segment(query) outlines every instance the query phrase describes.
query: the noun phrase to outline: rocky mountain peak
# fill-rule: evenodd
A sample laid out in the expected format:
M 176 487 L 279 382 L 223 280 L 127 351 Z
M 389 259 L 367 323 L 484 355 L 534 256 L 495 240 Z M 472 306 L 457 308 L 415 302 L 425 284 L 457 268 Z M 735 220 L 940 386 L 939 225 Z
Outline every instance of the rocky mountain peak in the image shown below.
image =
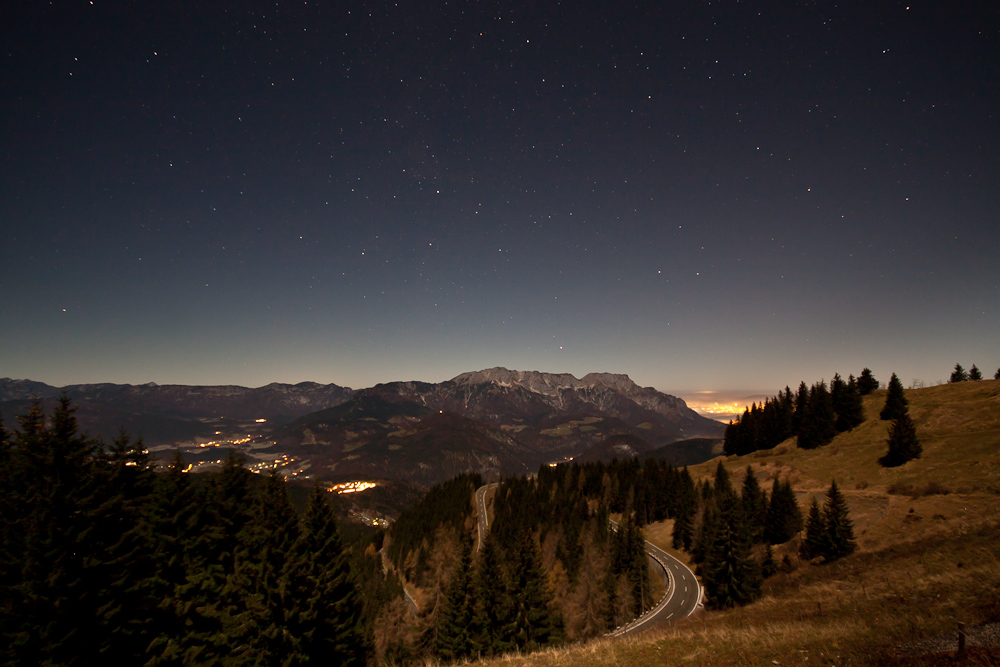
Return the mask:
M 628 394 L 639 388 L 627 375 L 610 373 L 590 373 L 579 379 L 568 373 L 550 373 L 535 371 L 524 371 L 510 370 L 501 366 L 477 371 L 464 373 L 452 379 L 455 384 L 472 384 L 493 383 L 503 386 L 520 386 L 537 393 L 553 396 L 564 390 L 571 389 L 583 389 L 599 386 L 606 386 L 617 391 Z

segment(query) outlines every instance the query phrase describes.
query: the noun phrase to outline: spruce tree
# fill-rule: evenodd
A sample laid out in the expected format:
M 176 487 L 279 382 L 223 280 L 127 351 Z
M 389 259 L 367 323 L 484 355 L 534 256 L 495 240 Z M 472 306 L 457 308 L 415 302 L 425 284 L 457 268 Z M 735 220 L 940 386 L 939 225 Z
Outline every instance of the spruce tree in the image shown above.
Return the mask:
M 472 628 L 478 634 L 475 638 L 475 654 L 486 656 L 498 655 L 514 648 L 512 644 L 507 644 L 504 640 L 502 629 L 510 624 L 509 612 L 513 607 L 512 596 L 517 593 L 509 591 L 508 580 L 502 570 L 495 540 L 492 532 L 487 534 L 474 573 L 474 612 Z
M 879 388 L 879 384 L 877 380 L 870 369 L 865 367 L 859 376 L 857 381 L 859 393 L 863 396 L 870 394 Z
M 795 495 L 788 480 L 783 483 L 776 477 L 773 484 L 765 525 L 765 531 L 764 538 L 766 543 L 775 545 L 784 543 L 793 538 L 802 528 L 802 515 Z
M 951 383 L 963 382 L 969 380 L 969 375 L 962 365 L 957 362 L 951 375 L 949 381 Z
M 759 565 L 752 554 L 750 532 L 743 511 L 742 501 L 733 494 L 720 499 L 719 526 L 706 557 L 703 569 L 707 606 L 715 610 L 746 604 L 758 598 L 761 591 L 761 578 Z
M 541 561 L 537 546 L 532 535 L 522 530 L 515 546 L 515 557 L 511 574 L 511 588 L 514 593 L 510 625 L 507 634 L 519 650 L 530 651 L 561 640 L 562 624 L 559 614 L 553 607 L 553 599 Z
M 851 554 L 856 550 L 856 544 L 854 540 L 853 525 L 849 517 L 846 502 L 834 479 L 827 493 L 827 499 L 824 505 L 823 518 L 826 534 L 822 554 L 826 562 L 830 562 Z
M 848 431 L 861 424 L 865 418 L 862 398 L 855 381 L 853 377 L 843 386 L 834 402 L 834 408 L 837 416 L 836 431 L 841 432 Z
M 983 379 L 982 373 L 974 363 L 969 370 L 969 374 L 968 379 L 971 381 L 979 381 Z
M 995 381 L 996 380 L 1000 380 L 1000 369 L 999 367 L 994 376 Z
M 100 499 L 94 468 L 98 444 L 79 432 L 73 408 L 67 396 L 62 394 L 47 429 L 40 402 L 35 401 L 28 413 L 19 418 L 21 429 L 14 437 L 14 451 L 21 464 L 19 488 L 21 519 L 18 523 L 20 578 L 13 591 L 13 599 L 3 601 L 9 613 L 4 633 L 14 663 L 25 664 L 93 663 L 98 661 L 98 650 L 106 641 L 98 617 L 98 612 L 107 584 L 107 572 L 102 563 L 103 548 L 91 528 Z
M 828 444 L 836 434 L 836 416 L 834 412 L 832 397 L 826 387 L 825 383 L 821 381 L 810 388 L 807 411 L 800 423 L 800 427 L 797 444 L 799 448 L 812 449 Z
M 878 460 L 883 467 L 894 467 L 899 466 L 921 455 L 922 449 L 918 439 L 915 426 L 907 411 L 906 411 L 890 425 L 887 442 L 888 452 Z
M 311 495 L 296 549 L 294 592 L 302 598 L 296 603 L 299 610 L 298 651 L 312 664 L 334 664 L 348 666 L 365 666 L 371 648 L 362 625 L 362 608 L 357 589 L 352 579 L 345 551 L 342 546 L 334 514 L 327 499 L 325 491 L 316 486 Z
M 743 510 L 752 543 L 762 542 L 767 517 L 768 501 L 766 492 L 762 490 L 756 476 L 753 472 L 752 466 L 747 466 L 741 491 L 741 500 L 743 504 Z
M 694 496 L 692 495 L 691 499 L 687 502 L 679 506 L 674 518 L 672 541 L 673 548 L 690 551 L 693 537 L 695 508 L 694 505 Z
M 813 497 L 805 524 L 805 535 L 799 549 L 800 556 L 807 561 L 822 555 L 827 552 L 826 542 L 828 535 L 824 516 L 815 497 Z
M 473 624 L 474 616 L 474 604 L 471 573 L 471 540 L 466 536 L 462 536 L 460 558 L 451 576 L 446 592 L 444 603 L 438 621 L 438 630 L 436 639 L 435 652 L 442 660 L 452 661 L 472 655 L 478 651 L 479 645 L 476 629 Z
M 903 385 L 895 373 L 893 373 L 887 388 L 886 402 L 883 409 L 880 414 L 880 419 L 884 421 L 889 421 L 897 419 L 906 412 L 907 408 L 908 402 L 904 395 Z

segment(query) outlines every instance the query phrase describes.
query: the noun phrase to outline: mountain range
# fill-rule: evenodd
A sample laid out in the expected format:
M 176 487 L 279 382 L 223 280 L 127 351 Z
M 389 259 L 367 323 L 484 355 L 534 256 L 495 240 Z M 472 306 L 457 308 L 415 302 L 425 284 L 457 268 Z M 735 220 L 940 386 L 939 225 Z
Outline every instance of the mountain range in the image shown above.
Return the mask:
M 391 382 L 356 391 L 333 384 L 301 383 L 293 385 L 273 383 L 259 388 L 218 386 L 85 384 L 59 388 L 27 380 L 0 379 L 0 410 L 9 429 L 14 415 L 23 413 L 35 396 L 48 404 L 64 391 L 77 407 L 81 429 L 109 441 L 123 427 L 133 434 L 141 433 L 148 447 L 164 447 L 243 436 L 238 441 L 252 443 L 253 458 L 276 461 L 287 455 L 307 464 L 298 468 L 318 477 L 357 475 L 397 478 L 428 486 L 465 471 L 478 471 L 488 479 L 534 471 L 540 464 L 582 456 L 587 460 L 640 456 L 657 449 L 657 455 L 682 465 L 711 458 L 725 426 L 695 413 L 681 399 L 634 383 L 626 374 L 592 373 L 578 379 L 572 375 L 510 370 L 500 367 L 461 374 L 443 383 Z

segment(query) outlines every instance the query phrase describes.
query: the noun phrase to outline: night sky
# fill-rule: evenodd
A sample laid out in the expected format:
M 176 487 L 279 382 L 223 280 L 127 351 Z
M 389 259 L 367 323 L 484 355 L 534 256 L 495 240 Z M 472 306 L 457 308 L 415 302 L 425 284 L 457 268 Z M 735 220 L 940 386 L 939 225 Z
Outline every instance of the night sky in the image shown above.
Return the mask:
M 249 385 L 310 380 L 359 387 L 392 380 L 442 381 L 464 371 L 497 366 L 555 372 L 617 371 L 665 391 L 780 388 L 871 368 L 883 382 L 895 370 L 906 384 L 946 379 L 954 363 L 976 364 L 991 378 L 1000 360 L 1000 15 L 995 2 L 398 2 L 31 2 L 3 2 L 0 21 L 0 375 L 63 384 L 102 381 Z

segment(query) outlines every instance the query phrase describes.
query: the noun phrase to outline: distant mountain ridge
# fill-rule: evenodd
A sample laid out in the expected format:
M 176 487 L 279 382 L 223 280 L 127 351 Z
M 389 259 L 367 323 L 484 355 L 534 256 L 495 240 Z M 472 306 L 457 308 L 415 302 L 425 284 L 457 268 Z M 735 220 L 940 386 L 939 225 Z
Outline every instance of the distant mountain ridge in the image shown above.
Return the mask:
M 631 456 L 689 438 L 720 438 L 725 426 L 691 411 L 681 399 L 636 384 L 626 375 L 594 372 L 579 379 L 571 375 L 509 370 L 501 367 L 462 374 L 441 383 L 391 382 L 360 390 L 347 403 L 316 413 L 305 415 L 272 433 L 276 451 L 300 451 L 303 445 L 327 467 L 338 471 L 369 467 L 377 449 L 379 465 L 404 479 L 416 480 L 416 471 L 444 467 L 457 472 L 477 471 L 489 478 L 535 469 L 541 463 L 568 459 L 590 450 L 593 456 L 609 458 L 616 455 L 615 448 L 594 447 L 610 438 L 635 444 L 627 453 Z M 451 438 L 465 438 L 481 447 L 476 458 L 467 446 L 464 470 L 461 451 L 448 446 L 448 467 L 427 448 L 417 451 L 407 445 L 407 438 L 419 422 L 424 437 L 443 445 Z M 471 432 L 476 421 L 508 436 L 509 440 L 492 439 L 498 453 L 492 460 L 499 465 L 483 466 L 482 457 L 490 442 Z M 451 414 L 470 421 L 449 420 L 450 436 L 430 434 L 439 424 L 420 421 L 433 414 Z M 393 447 L 383 450 L 379 442 L 394 435 Z
M 171 444 L 177 440 L 214 434 L 218 426 L 205 423 L 211 420 L 221 420 L 225 423 L 264 420 L 283 423 L 308 413 L 342 403 L 351 398 L 354 390 L 333 384 L 323 385 L 312 382 L 293 384 L 273 383 L 257 388 L 228 385 L 205 386 L 191 385 L 159 385 L 152 383 L 137 385 L 106 383 L 80 384 L 57 387 L 35 381 L 0 378 L 0 407 L 6 424 L 13 424 L 13 416 L 23 411 L 28 403 L 36 397 L 48 403 L 65 392 L 77 407 L 81 428 L 93 436 L 111 440 L 122 425 L 134 435 L 141 432 L 148 445 Z
M 635 383 L 625 374 L 590 373 L 579 379 L 570 374 L 512 370 L 498 367 L 461 374 L 440 384 L 415 381 L 390 382 L 355 391 L 336 385 L 305 382 L 293 385 L 276 383 L 257 388 L 234 386 L 79 384 L 60 388 L 28 380 L 0 379 L 0 406 L 6 425 L 15 426 L 14 415 L 22 414 L 35 396 L 50 406 L 64 390 L 74 403 L 82 430 L 109 442 L 123 425 L 133 436 L 141 433 L 148 447 L 226 439 L 234 434 L 251 435 L 255 457 L 275 459 L 286 453 L 308 465 L 309 475 L 361 474 L 395 478 L 429 485 L 463 472 L 476 471 L 491 479 L 537 469 L 541 463 L 565 460 L 584 454 L 595 460 L 638 455 L 659 448 L 664 458 L 688 462 L 692 452 L 678 448 L 673 458 L 670 443 L 698 438 L 720 438 L 725 427 L 692 411 L 681 399 Z

